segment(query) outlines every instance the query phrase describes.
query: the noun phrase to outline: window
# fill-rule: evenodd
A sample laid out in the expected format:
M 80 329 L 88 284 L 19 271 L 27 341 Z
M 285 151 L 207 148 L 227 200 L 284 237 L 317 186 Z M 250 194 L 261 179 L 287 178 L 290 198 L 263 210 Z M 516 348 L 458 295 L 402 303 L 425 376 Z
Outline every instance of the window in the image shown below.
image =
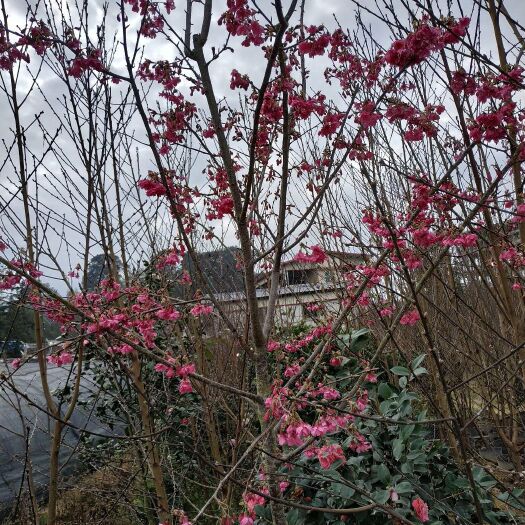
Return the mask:
M 307 272 L 304 270 L 289 270 L 287 273 L 287 277 L 288 285 L 306 284 L 307 282 Z
M 313 284 L 315 281 L 315 271 L 311 269 L 306 270 L 287 270 L 287 285 L 309 284 Z

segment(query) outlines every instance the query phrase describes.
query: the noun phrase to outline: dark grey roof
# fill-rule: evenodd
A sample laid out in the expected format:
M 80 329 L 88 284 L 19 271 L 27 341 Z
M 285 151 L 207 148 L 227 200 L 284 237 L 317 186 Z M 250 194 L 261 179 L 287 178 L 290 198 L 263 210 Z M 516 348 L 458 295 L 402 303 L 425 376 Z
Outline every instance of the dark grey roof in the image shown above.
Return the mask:
M 240 291 L 244 289 L 244 281 L 242 272 L 237 268 L 238 258 L 240 255 L 240 249 L 235 247 L 225 249 L 196 253 L 199 266 L 210 290 L 215 293 L 234 292 Z M 198 283 L 198 275 L 193 260 L 186 254 L 183 261 L 183 268 L 190 273 L 195 288 L 199 288 L 206 293 L 206 288 Z

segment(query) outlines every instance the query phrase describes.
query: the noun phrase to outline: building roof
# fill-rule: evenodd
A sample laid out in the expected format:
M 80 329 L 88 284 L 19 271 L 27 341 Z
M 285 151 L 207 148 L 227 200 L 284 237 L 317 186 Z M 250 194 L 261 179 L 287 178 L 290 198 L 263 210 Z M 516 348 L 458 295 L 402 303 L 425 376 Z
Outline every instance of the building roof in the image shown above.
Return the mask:
M 328 260 L 340 263 L 351 263 L 362 262 L 366 260 L 366 256 L 361 253 L 355 252 L 326 251 L 326 253 Z M 310 263 L 306 262 L 298 261 L 293 258 L 281 262 L 281 267 L 300 265 L 310 268 L 318 267 L 322 267 L 324 264 L 316 263 Z
M 186 252 L 182 262 L 182 268 L 178 267 L 177 273 L 183 270 L 188 272 L 192 281 L 191 290 L 191 294 L 195 293 L 197 289 L 201 289 L 205 293 L 209 291 L 216 293 L 220 293 L 243 290 L 244 286 L 243 274 L 237 267 L 237 259 L 240 253 L 240 248 L 231 247 L 223 249 L 204 252 L 199 252 L 195 254 L 204 279 L 205 279 L 207 286 L 203 286 L 199 281 L 196 265 L 190 256 Z M 175 282 L 172 287 L 172 293 L 176 296 L 185 296 L 189 291 L 187 287 L 182 286 Z

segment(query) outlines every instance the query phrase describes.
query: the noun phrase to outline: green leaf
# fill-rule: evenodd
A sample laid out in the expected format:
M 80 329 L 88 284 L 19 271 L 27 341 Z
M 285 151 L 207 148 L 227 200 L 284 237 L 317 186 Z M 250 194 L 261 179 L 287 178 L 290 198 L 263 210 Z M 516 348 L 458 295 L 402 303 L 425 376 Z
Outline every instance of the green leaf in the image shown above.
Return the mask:
M 404 450 L 404 443 L 402 439 L 398 438 L 393 441 L 392 446 L 392 452 L 395 459 L 398 460 L 400 459 L 402 454 Z
M 505 502 L 511 507 L 516 509 L 525 510 L 525 504 L 521 503 L 520 499 L 524 492 L 524 489 L 520 489 L 516 488 L 509 492 L 502 493 L 497 496 L 499 500 Z
M 397 407 L 397 402 L 396 402 L 389 399 L 380 403 L 380 412 L 383 414 L 388 414 L 392 409 Z
M 413 490 L 412 484 L 407 481 L 403 481 L 403 482 L 398 483 L 395 487 L 396 492 L 401 495 L 404 494 L 411 493 Z
M 425 455 L 423 452 L 417 451 L 413 451 L 415 452 L 409 452 L 411 453 L 407 454 L 407 459 L 410 460 L 417 460 L 417 459 L 425 457 Z
M 371 496 L 374 502 L 381 504 L 385 504 L 388 500 L 390 496 L 390 491 L 388 490 L 379 490 L 374 492 Z
M 332 483 L 332 488 L 333 492 L 339 496 L 344 499 L 349 499 L 353 497 L 355 493 L 355 490 L 351 487 L 342 483 L 334 483 L 333 485 Z
M 380 464 L 377 470 L 377 476 L 380 481 L 385 484 L 389 482 L 391 477 L 391 476 L 390 472 L 388 468 L 385 464 Z
M 388 399 L 392 396 L 393 392 L 389 385 L 386 383 L 380 383 L 378 387 L 378 393 L 380 397 L 384 399 Z
M 351 335 L 351 339 L 352 341 L 356 341 L 357 339 L 365 337 L 369 335 L 370 331 L 368 328 L 363 328 L 356 330 L 352 331 Z
M 401 366 L 395 366 L 390 369 L 390 370 L 394 375 L 401 376 L 409 376 L 410 374 L 410 372 L 408 368 Z
M 415 428 L 415 425 L 403 425 L 401 429 L 400 434 L 400 438 L 404 441 L 405 441 L 410 437 L 413 432 Z
M 260 517 L 270 521 L 272 520 L 272 515 L 270 506 L 256 505 L 254 508 L 257 517 Z
M 295 509 L 290 510 L 287 514 L 286 518 L 287 522 L 287 525 L 300 525 L 303 521 L 300 516 L 299 511 L 300 510 L 295 508 Z
M 419 367 L 426 357 L 426 354 L 422 354 L 413 359 L 411 363 L 411 366 L 414 370 Z

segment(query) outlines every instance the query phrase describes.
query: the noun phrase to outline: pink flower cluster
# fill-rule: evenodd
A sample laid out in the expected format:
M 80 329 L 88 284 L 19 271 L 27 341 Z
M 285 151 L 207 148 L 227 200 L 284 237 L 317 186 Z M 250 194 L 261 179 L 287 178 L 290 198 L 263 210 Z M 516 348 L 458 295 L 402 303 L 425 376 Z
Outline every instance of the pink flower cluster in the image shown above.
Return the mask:
M 179 144 L 185 141 L 185 132 L 188 128 L 188 124 L 196 113 L 197 109 L 195 104 L 185 100 L 181 93 L 175 97 L 170 95 L 170 102 L 172 102 L 171 109 L 162 114 L 162 123 L 164 126 L 164 131 L 160 136 L 155 139 L 164 139 L 166 144 Z
M 243 495 L 243 500 L 246 506 L 247 510 L 250 515 L 254 515 L 255 510 L 255 506 L 262 505 L 266 504 L 266 498 L 258 494 L 253 493 L 249 492 L 245 492 Z M 261 492 L 267 493 L 268 489 L 264 488 Z
M 441 50 L 447 45 L 454 44 L 460 41 L 461 38 L 465 36 L 470 20 L 469 18 L 462 18 L 457 21 L 450 21 L 446 29 L 430 26 L 427 18 L 423 18 L 415 32 L 409 34 L 406 38 L 395 41 L 387 52 L 384 57 L 385 62 L 399 68 L 406 68 L 419 63 L 427 59 L 433 52 Z
M 154 367 L 155 371 L 163 374 L 166 378 L 170 379 L 176 376 L 181 378 L 178 389 L 180 394 L 184 394 L 193 392 L 193 388 L 190 381 L 189 376 L 195 373 L 196 369 L 195 365 L 192 363 L 177 367 L 175 359 L 168 355 L 166 359 L 170 363 L 170 365 L 163 363 L 156 363 Z
M 25 280 L 19 274 L 9 270 L 5 273 L 0 275 L 0 290 L 10 290 Z M 44 274 L 32 264 L 28 262 L 24 262 L 19 259 L 14 259 L 10 261 L 12 265 L 22 270 L 34 278 L 38 278 Z M 6 247 L 4 243 L 1 243 L 4 248 L 0 251 L 4 251 Z
M 496 110 L 483 113 L 476 118 L 473 124 L 469 126 L 469 133 L 471 138 L 476 141 L 498 142 L 506 137 L 508 126 L 516 125 L 515 109 L 517 105 L 513 102 L 506 102 Z
M 172 170 L 166 170 L 164 174 L 165 176 L 165 183 L 157 172 L 148 171 L 148 177 L 139 181 L 137 186 L 146 191 L 146 196 L 156 197 L 167 196 L 172 213 L 177 213 L 181 215 L 183 222 L 187 225 L 186 232 L 191 231 L 194 219 L 191 206 L 194 201 L 194 197 L 199 193 L 187 186 L 185 179 L 178 175 Z M 160 135 L 156 138 L 160 141 Z
M 149 38 L 155 38 L 158 32 L 162 31 L 164 24 L 163 18 L 158 9 L 158 3 L 147 0 L 124 0 L 124 2 L 132 6 L 132 11 L 140 14 L 142 18 L 141 22 L 140 31 L 141 34 Z M 168 13 L 174 8 L 174 4 L 173 0 L 167 0 L 164 2 L 166 10 Z
M 218 21 L 219 26 L 224 24 L 228 32 L 234 36 L 244 36 L 242 43 L 243 46 L 248 47 L 251 45 L 259 46 L 264 43 L 264 29 L 255 17 L 256 11 L 250 8 L 247 0 L 227 0 L 227 10 L 221 16 Z
M 158 269 L 162 269 L 168 266 L 175 266 L 181 263 L 185 253 L 185 247 L 182 243 L 179 245 L 174 247 L 160 258 L 156 265 Z
M 43 56 L 49 47 L 50 48 L 53 44 L 53 36 L 49 27 L 41 20 L 27 30 L 26 34 L 20 38 L 18 42 L 19 45 L 29 45 L 35 50 L 38 55 Z
M 177 310 L 171 306 L 167 306 L 169 307 L 159 309 L 156 313 L 156 315 L 159 319 L 175 321 L 181 318 L 181 313 Z
M 8 70 L 12 67 L 14 63 L 22 60 L 26 62 L 30 61 L 28 54 L 23 52 L 15 45 L 9 42 L 6 36 L 5 31 L 2 26 L 0 29 L 0 69 L 4 70 Z
M 98 290 L 94 292 L 80 293 L 72 298 L 74 306 L 84 312 L 87 318 L 79 326 L 86 339 L 86 344 L 91 340 L 98 340 L 103 336 L 103 346 L 113 335 L 127 338 L 127 342 L 117 342 L 108 346 L 108 353 L 117 356 L 125 356 L 132 353 L 135 345 L 152 349 L 155 345 L 158 330 L 164 322 L 174 322 L 182 318 L 182 313 L 171 305 L 160 303 L 150 295 L 150 291 L 138 286 L 123 288 L 120 284 L 110 280 L 103 280 Z M 51 319 L 60 323 L 63 332 L 78 335 L 78 324 L 71 322 L 76 318 L 69 309 L 56 300 L 33 295 L 31 297 L 34 308 L 44 313 Z M 157 369 L 169 376 L 176 373 L 168 371 L 169 367 Z M 179 372 L 183 378 L 190 373 L 183 367 Z M 205 313 L 209 307 L 202 305 Z M 182 388 L 189 388 L 185 382 Z
M 339 391 L 331 387 L 326 386 L 319 382 L 318 388 L 310 392 L 309 395 L 317 397 L 321 397 L 325 400 L 335 400 L 340 399 L 341 395 Z
M 312 329 L 307 335 L 300 339 L 294 340 L 284 344 L 283 348 L 286 352 L 290 353 L 294 353 L 304 348 L 316 340 L 327 334 L 331 333 L 331 325 L 321 325 Z
M 274 351 L 279 349 L 281 345 L 280 344 L 279 342 L 271 340 L 268 340 L 267 345 L 267 351 L 270 352 L 274 352 Z
M 117 345 L 109 346 L 107 349 L 108 353 L 113 354 L 128 355 L 132 353 L 133 353 L 133 348 L 131 345 L 127 344 L 120 344 L 122 345 Z
M 320 464 L 323 469 L 329 469 L 333 463 L 340 460 L 344 463 L 346 460 L 343 450 L 339 444 L 329 444 L 331 445 L 326 445 L 317 449 L 316 454 Z
M 507 263 L 512 267 L 516 269 L 520 268 L 525 266 L 525 255 L 521 252 L 514 246 L 507 246 L 500 252 L 499 259 Z
M 338 415 L 329 410 L 328 412 L 320 417 L 314 425 L 308 424 L 294 416 L 288 419 L 283 418 L 282 423 L 283 425 L 290 421 L 283 430 L 278 433 L 278 442 L 280 446 L 300 446 L 304 444 L 305 440 L 310 437 L 321 437 L 327 435 L 336 433 L 346 428 L 349 423 L 353 421 L 353 416 L 349 415 Z
M 315 263 L 322 264 L 327 260 L 327 256 L 323 249 L 319 245 L 315 245 L 310 247 L 310 256 L 301 251 L 293 259 L 298 262 Z
M 419 521 L 423 523 L 429 521 L 429 511 L 428 506 L 422 499 L 418 497 L 412 501 L 412 507 Z
M 289 389 L 278 385 L 274 385 L 270 396 L 265 399 L 265 405 L 266 411 L 264 417 L 265 421 L 272 419 L 279 419 L 288 413 L 288 397 L 290 393 Z
M 382 117 L 380 113 L 375 112 L 376 106 L 374 102 L 370 101 L 366 101 L 366 102 L 359 104 L 360 112 L 355 118 L 355 121 L 360 124 L 365 130 L 375 126 Z
M 407 141 L 419 141 L 426 137 L 433 137 L 437 135 L 437 130 L 436 123 L 445 109 L 442 105 L 433 106 L 428 104 L 423 111 L 416 109 L 403 102 L 397 102 L 388 106 L 385 115 L 391 123 L 395 122 L 406 121 L 408 126 L 403 135 Z
M 300 54 L 307 55 L 311 57 L 320 56 L 324 54 L 332 39 L 330 34 L 324 31 L 323 26 L 309 26 L 306 30 L 309 35 L 307 39 L 298 44 L 298 50 Z
M 383 66 L 383 60 L 381 56 L 377 57 L 375 60 L 369 61 L 352 53 L 353 45 L 348 36 L 344 33 L 342 29 L 336 29 L 331 36 L 330 49 L 328 54 L 329 58 L 333 61 L 334 67 L 328 68 L 325 72 L 325 78 L 329 83 L 333 77 L 338 81 L 344 94 L 350 94 L 356 82 L 363 82 L 368 88 L 376 83 Z
M 329 112 L 323 119 L 321 128 L 319 131 L 319 136 L 329 137 L 337 132 L 341 126 L 344 117 L 344 113 L 339 113 Z
M 196 304 L 190 311 L 190 312 L 194 317 L 198 317 L 206 315 L 210 315 L 213 311 L 213 306 L 209 305 L 201 304 Z
M 227 215 L 233 215 L 234 205 L 233 198 L 229 195 L 223 195 L 215 199 L 209 201 L 209 210 L 205 217 L 209 220 L 217 219 L 221 219 Z
M 180 68 L 177 64 L 166 61 L 161 61 L 153 62 L 150 60 L 145 60 L 140 65 L 137 72 L 137 76 L 142 80 L 154 81 L 160 83 L 164 88 L 160 95 L 161 96 L 169 101 L 178 102 L 180 94 L 176 87 L 181 83 L 180 72 Z
M 400 324 L 405 325 L 411 326 L 416 324 L 420 319 L 420 315 L 418 311 L 415 309 L 407 312 L 402 316 L 400 320 Z
M 302 96 L 292 95 L 290 96 L 289 101 L 290 106 L 293 110 L 293 114 L 296 119 L 307 119 L 314 113 L 320 116 L 324 115 L 326 113 L 325 96 L 319 93 L 317 96 L 303 98 Z
M 69 364 L 73 363 L 73 357 L 71 353 L 65 350 L 61 351 L 61 352 L 47 356 L 47 362 L 55 365 L 60 367 Z
M 354 433 L 353 440 L 349 443 L 348 447 L 357 454 L 361 454 L 367 452 L 372 449 L 372 445 L 366 439 L 363 435 L 356 431 Z
M 230 89 L 234 90 L 235 89 L 240 89 L 247 90 L 250 84 L 249 76 L 240 74 L 236 69 L 233 69 L 231 73 Z
M 69 67 L 68 72 L 69 75 L 75 78 L 80 78 L 84 72 L 92 70 L 101 72 L 104 71 L 104 66 L 101 59 L 102 53 L 100 49 L 94 49 L 87 51 L 85 56 L 80 52 L 72 61 Z
M 489 73 L 478 79 L 461 69 L 454 72 L 450 83 L 451 89 L 453 93 L 458 94 L 463 93 L 468 96 L 475 95 L 479 102 L 484 103 L 490 100 L 494 100 L 509 101 L 513 93 L 518 90 L 523 83 L 523 77 L 524 69 L 518 66 L 498 75 Z

